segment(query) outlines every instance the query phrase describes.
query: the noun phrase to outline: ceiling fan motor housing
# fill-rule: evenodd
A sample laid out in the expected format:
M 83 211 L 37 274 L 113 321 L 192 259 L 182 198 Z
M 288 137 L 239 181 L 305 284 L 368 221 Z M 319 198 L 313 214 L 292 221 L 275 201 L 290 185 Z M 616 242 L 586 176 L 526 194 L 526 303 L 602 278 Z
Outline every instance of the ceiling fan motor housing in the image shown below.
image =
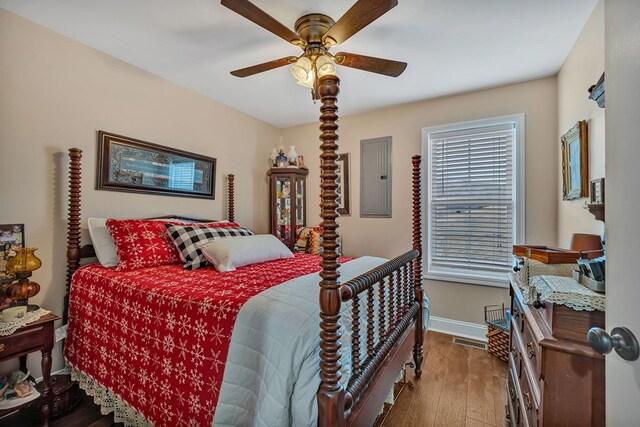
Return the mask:
M 323 37 L 327 32 L 335 23 L 333 19 L 323 14 L 313 13 L 302 16 L 295 22 L 295 30 L 302 40 L 309 44 L 323 44 Z

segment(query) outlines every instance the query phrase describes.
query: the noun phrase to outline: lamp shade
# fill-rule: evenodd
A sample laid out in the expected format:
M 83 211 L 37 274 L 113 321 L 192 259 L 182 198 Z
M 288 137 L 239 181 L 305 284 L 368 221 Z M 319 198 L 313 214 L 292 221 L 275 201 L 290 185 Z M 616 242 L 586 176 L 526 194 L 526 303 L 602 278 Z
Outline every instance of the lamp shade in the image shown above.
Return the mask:
M 328 56 L 322 55 L 316 59 L 316 69 L 319 78 L 326 75 L 335 75 L 336 71 L 336 67 L 332 61 Z
M 312 64 L 311 59 L 305 56 L 301 56 L 291 68 L 291 72 L 298 82 L 301 82 L 309 80 L 312 69 Z
M 311 71 L 307 74 L 307 78 L 303 80 L 298 80 L 297 83 L 305 87 L 312 89 L 314 88 L 315 78 L 315 74 L 314 70 L 309 70 Z
M 602 243 L 600 235 L 590 234 L 574 233 L 571 240 L 570 247 L 571 250 L 576 251 L 602 250 Z

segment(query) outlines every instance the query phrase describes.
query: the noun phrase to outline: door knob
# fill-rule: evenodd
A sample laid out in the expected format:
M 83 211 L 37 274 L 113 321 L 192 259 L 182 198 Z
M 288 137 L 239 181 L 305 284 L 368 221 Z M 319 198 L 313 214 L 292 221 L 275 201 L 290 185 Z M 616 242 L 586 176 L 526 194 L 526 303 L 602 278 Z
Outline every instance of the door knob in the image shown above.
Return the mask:
M 611 335 L 601 328 L 594 327 L 589 330 L 587 336 L 587 340 L 594 351 L 604 355 L 610 353 L 613 348 L 624 360 L 634 361 L 639 358 L 640 351 L 638 341 L 632 332 L 628 329 L 624 327 L 617 327 L 612 329 Z

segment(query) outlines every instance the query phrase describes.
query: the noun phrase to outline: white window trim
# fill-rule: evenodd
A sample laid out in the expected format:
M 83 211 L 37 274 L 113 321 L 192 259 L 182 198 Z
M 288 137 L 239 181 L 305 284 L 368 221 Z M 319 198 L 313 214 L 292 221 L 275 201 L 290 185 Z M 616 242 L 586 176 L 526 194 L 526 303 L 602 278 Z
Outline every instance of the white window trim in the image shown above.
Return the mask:
M 430 178 L 431 156 L 432 147 L 429 141 L 429 134 L 448 131 L 464 128 L 480 127 L 502 123 L 514 123 L 516 135 L 515 148 L 515 164 L 516 168 L 515 179 L 516 210 L 515 215 L 515 244 L 524 244 L 526 219 L 525 186 L 525 117 L 524 113 L 477 120 L 453 123 L 444 125 L 422 128 L 422 157 L 427 160 L 422 162 L 422 181 L 427 181 L 427 185 L 422 185 L 423 191 L 422 201 L 426 198 L 427 202 L 422 214 L 423 234 L 426 238 L 423 242 L 423 263 L 426 267 L 424 277 L 428 279 L 505 288 L 510 285 L 506 274 L 488 272 L 480 276 L 475 273 L 466 274 L 458 270 L 454 271 L 439 270 L 431 271 L 430 249 L 431 223 L 428 215 L 431 204 L 432 183 Z

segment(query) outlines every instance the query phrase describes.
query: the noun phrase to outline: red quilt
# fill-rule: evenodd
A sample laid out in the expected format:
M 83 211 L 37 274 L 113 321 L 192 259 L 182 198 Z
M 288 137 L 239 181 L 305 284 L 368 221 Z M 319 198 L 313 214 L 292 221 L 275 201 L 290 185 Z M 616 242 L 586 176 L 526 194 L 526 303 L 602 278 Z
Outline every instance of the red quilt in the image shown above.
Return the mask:
M 111 390 L 150 421 L 159 426 L 208 426 L 212 424 L 235 320 L 241 306 L 253 296 L 267 289 L 299 276 L 320 271 L 318 255 L 295 254 L 294 258 L 252 265 L 225 273 L 219 273 L 212 267 L 189 271 L 175 264 L 120 273 L 97 265 L 82 266 L 73 276 L 70 298 L 68 331 L 64 353 L 69 364 L 95 380 L 102 386 Z

